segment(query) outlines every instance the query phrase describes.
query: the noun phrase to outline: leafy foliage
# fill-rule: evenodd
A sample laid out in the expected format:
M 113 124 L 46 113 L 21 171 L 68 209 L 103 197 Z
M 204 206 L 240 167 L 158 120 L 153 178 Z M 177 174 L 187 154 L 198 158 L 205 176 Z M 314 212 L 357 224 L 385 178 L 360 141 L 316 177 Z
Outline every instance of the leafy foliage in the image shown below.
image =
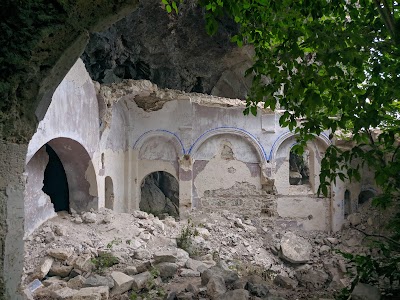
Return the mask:
M 92 259 L 91 262 L 93 263 L 96 270 L 101 273 L 104 272 L 105 269 L 110 267 L 114 265 L 119 263 L 119 262 L 118 258 L 114 256 L 110 253 L 108 252 L 103 252 L 105 253 L 101 253 L 98 257 Z
M 345 148 L 333 145 L 328 148 L 322 161 L 319 192 L 328 195 L 330 184 L 340 180 L 359 180 L 361 172 L 367 168 L 375 171 L 375 180 L 381 191 L 381 195 L 374 199 L 374 204 L 383 208 L 390 207 L 399 211 L 400 195 L 400 87 L 400 9 L 398 1 L 374 0 L 350 0 L 344 1 L 312 0 L 199 0 L 206 12 L 207 30 L 211 35 L 217 31 L 220 20 L 227 15 L 240 25 L 239 33 L 230 39 L 240 47 L 245 44 L 253 45 L 255 53 L 252 67 L 247 72 L 247 76 L 252 76 L 253 82 L 244 114 L 256 114 L 258 106 L 283 109 L 280 115 L 280 125 L 288 128 L 298 134 L 299 146 L 305 146 L 308 141 L 325 130 L 332 132 L 331 137 L 340 132 L 350 137 Z M 395 268 L 400 250 L 398 245 L 382 242 L 378 246 L 383 255 L 376 258 L 365 256 L 348 256 L 357 266 L 356 281 L 369 281 L 373 278 L 384 277 L 395 280 L 399 278 L 400 270 Z M 395 238 L 400 238 L 400 213 L 392 222 Z

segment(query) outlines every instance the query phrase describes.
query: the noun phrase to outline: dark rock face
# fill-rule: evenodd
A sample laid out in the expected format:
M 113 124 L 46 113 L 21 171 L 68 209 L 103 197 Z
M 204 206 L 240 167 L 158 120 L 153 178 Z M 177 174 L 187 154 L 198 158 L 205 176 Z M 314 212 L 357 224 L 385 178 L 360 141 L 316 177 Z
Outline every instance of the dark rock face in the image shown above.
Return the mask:
M 101 83 L 119 82 L 123 79 L 147 79 L 161 87 L 182 90 L 188 92 L 196 92 L 220 95 L 224 93 L 226 97 L 238 97 L 243 98 L 246 94 L 248 82 L 243 83 L 243 61 L 249 61 L 249 55 L 246 48 L 239 49 L 229 40 L 237 31 L 237 25 L 231 20 L 222 20 L 216 35 L 211 37 L 206 33 L 203 9 L 197 5 L 195 0 L 186 1 L 179 6 L 179 15 L 169 14 L 161 7 L 161 0 L 142 0 L 137 10 L 105 31 L 91 35 L 89 43 L 82 57 L 92 78 Z
M 176 179 L 171 175 L 165 172 L 159 171 L 161 172 L 155 172 L 147 176 L 144 180 L 141 190 L 141 198 L 139 206 L 140 210 L 153 214 L 157 216 L 161 217 L 165 214 L 178 218 L 179 216 L 179 185 Z

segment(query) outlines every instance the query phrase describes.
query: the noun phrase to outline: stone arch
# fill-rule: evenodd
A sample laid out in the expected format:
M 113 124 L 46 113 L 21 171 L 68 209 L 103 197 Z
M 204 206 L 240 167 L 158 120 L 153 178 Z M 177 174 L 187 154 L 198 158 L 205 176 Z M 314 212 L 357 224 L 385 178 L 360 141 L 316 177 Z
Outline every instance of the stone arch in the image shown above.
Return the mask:
M 112 178 L 110 176 L 106 176 L 105 181 L 105 207 L 109 209 L 114 209 L 114 191 Z
M 306 151 L 308 151 L 308 157 L 309 179 L 307 184 L 302 187 L 294 185 L 290 185 L 290 174 L 289 170 L 290 166 L 290 154 L 292 149 L 297 143 L 296 139 L 297 134 L 290 132 L 286 132 L 276 139 L 271 149 L 269 156 L 269 160 L 273 165 L 273 175 L 277 189 L 279 194 L 315 194 L 318 188 L 319 184 L 320 162 L 324 152 L 329 145 L 330 141 L 325 135 L 318 136 L 313 140 L 307 143 Z
M 295 138 L 299 135 L 288 130 L 288 132 L 284 133 L 277 138 L 274 142 L 270 151 L 268 159 L 269 161 L 273 161 L 276 159 L 278 151 L 282 144 L 288 141 L 290 141 L 292 145 L 293 146 L 296 142 Z M 324 150 L 330 146 L 331 142 L 327 136 L 323 133 L 321 135 L 317 136 L 315 136 L 315 141 L 319 144 L 324 148 Z
M 82 144 L 70 138 L 60 137 L 51 140 L 46 143 L 52 148 L 59 158 L 64 168 L 68 183 L 70 208 L 78 212 L 89 210 L 91 208 L 98 209 L 98 190 L 95 170 L 90 155 Z M 27 167 L 30 166 L 32 159 L 27 162 Z M 43 151 L 43 147 L 41 147 L 38 152 Z M 29 178 L 29 170 L 27 170 L 28 176 Z M 29 219 L 30 215 L 25 217 Z
M 152 213 L 156 216 L 162 217 L 163 215 L 167 214 L 176 218 L 179 218 L 179 182 L 173 174 L 163 171 L 155 171 L 146 175 L 141 182 L 140 187 L 140 192 L 139 209 L 148 213 Z
M 139 159 L 158 160 L 177 161 L 178 158 L 187 153 L 182 142 L 178 136 L 174 133 L 166 130 L 159 129 L 157 130 L 151 130 L 141 135 L 134 144 L 133 148 L 139 152 Z
M 266 160 L 266 154 L 264 148 L 254 135 L 243 129 L 232 127 L 218 127 L 209 130 L 205 132 L 200 136 L 196 140 L 189 149 L 188 154 L 195 156 L 197 152 L 202 145 L 204 143 L 212 137 L 224 134 L 234 135 L 239 136 L 246 140 L 250 144 L 252 145 L 256 152 L 259 158 L 259 164 L 265 164 Z

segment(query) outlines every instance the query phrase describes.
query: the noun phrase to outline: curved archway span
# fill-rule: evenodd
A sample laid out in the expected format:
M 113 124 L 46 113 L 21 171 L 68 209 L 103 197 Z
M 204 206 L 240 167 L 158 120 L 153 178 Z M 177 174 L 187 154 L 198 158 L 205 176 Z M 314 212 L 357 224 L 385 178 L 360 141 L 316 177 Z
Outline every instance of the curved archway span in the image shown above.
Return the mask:
M 178 135 L 170 131 L 161 129 L 157 129 L 155 130 L 151 130 L 144 133 L 137 139 L 133 146 L 134 151 L 135 150 L 140 150 L 144 143 L 151 138 L 159 136 L 161 136 L 172 142 L 172 144 L 175 146 L 176 152 L 180 155 L 188 154 L 187 153 L 183 144 L 181 140 L 178 136 Z
M 198 137 L 192 145 L 189 150 L 187 154 L 191 154 L 196 153 L 202 144 L 210 138 L 217 135 L 226 134 L 231 134 L 243 137 L 245 139 L 250 142 L 250 143 L 256 150 L 258 154 L 261 164 L 265 163 L 267 159 L 266 153 L 263 147 L 260 142 L 256 138 L 256 137 L 246 130 L 234 127 L 219 127 L 208 130 Z
M 277 152 L 281 145 L 286 141 L 291 138 L 294 138 L 298 136 L 298 134 L 288 131 L 279 136 L 274 142 L 270 151 L 268 159 L 269 161 L 273 161 L 276 158 Z M 319 136 L 314 135 L 317 140 L 322 142 L 326 147 L 328 147 L 332 144 L 327 135 L 323 133 Z M 291 146 L 291 149 L 296 143 L 298 142 L 294 142 Z

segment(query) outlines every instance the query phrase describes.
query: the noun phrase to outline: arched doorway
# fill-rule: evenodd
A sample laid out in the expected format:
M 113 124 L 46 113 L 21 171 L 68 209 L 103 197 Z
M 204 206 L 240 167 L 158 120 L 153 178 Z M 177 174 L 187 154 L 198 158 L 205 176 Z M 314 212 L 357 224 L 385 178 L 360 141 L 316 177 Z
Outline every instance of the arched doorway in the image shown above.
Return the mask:
M 167 172 L 161 171 L 157 171 L 146 176 L 143 180 L 141 186 L 141 197 L 139 205 L 140 210 L 150 213 L 161 218 L 169 215 L 179 219 L 179 184 L 176 178 Z
M 42 191 L 48 195 L 53 203 L 55 212 L 62 211 L 69 211 L 69 196 L 68 183 L 66 175 L 64 168 L 60 159 L 54 150 L 47 143 L 45 146 L 46 152 L 48 156 L 48 163 L 44 172 L 43 186 Z
M 105 179 L 105 207 L 109 209 L 113 209 L 114 207 L 114 195 L 113 186 L 113 182 L 110 176 L 107 176 Z
M 358 204 L 359 206 L 362 205 L 372 198 L 375 197 L 375 192 L 370 190 L 363 190 L 365 191 L 361 191 L 358 197 Z
M 24 203 L 25 209 L 25 233 L 29 234 L 44 222 L 55 215 L 55 212 L 62 211 L 71 211 L 71 209 L 80 212 L 98 208 L 98 199 L 96 175 L 90 156 L 84 147 L 78 142 L 68 138 L 56 138 L 49 141 L 38 150 L 29 161 L 26 166 L 27 183 Z
M 344 194 L 344 218 L 347 218 L 351 213 L 351 195 L 349 190 L 346 190 Z

